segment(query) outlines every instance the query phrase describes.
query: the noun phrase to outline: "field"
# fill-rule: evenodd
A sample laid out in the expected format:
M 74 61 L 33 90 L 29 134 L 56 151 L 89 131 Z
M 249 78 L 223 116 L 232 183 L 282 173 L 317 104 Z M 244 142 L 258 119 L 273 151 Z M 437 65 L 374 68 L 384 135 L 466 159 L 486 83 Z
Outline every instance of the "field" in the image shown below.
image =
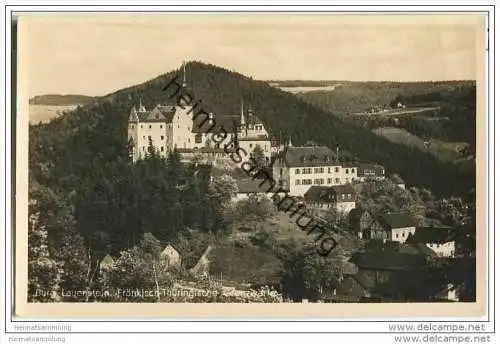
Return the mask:
M 37 124 L 41 122 L 47 122 L 51 119 L 58 116 L 65 111 L 74 110 L 78 105 L 39 105 L 29 104 L 29 120 L 30 124 Z
M 415 108 L 411 108 L 395 109 L 386 110 L 372 113 L 368 112 L 362 112 L 354 113 L 351 115 L 370 116 L 370 115 L 377 116 L 382 116 L 387 115 L 385 116 L 398 115 L 406 115 L 421 114 L 425 112 L 427 112 L 439 110 L 439 107 L 419 107 Z
M 381 127 L 372 131 L 378 135 L 384 137 L 393 142 L 415 147 L 425 152 L 431 153 L 443 161 L 448 162 L 453 162 L 462 158 L 460 151 L 468 145 L 466 143 L 456 142 L 446 142 L 434 139 L 430 139 L 429 141 L 425 141 L 417 136 L 410 133 L 403 129 L 392 127 Z

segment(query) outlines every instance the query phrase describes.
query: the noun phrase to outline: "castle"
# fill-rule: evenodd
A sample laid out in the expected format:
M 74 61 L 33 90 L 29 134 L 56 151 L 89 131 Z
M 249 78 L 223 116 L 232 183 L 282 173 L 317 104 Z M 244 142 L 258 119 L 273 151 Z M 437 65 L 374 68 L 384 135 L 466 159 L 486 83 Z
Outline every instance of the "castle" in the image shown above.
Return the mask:
M 212 113 L 206 113 L 202 110 L 195 110 L 195 106 L 180 102 L 173 105 L 156 105 L 152 110 L 147 110 L 139 99 L 139 106 L 131 109 L 128 122 L 128 140 L 131 158 L 134 162 L 145 157 L 153 151 L 164 157 L 175 149 L 186 160 L 197 158 L 213 162 L 223 160 L 228 160 L 227 154 L 213 138 L 222 128 L 226 132 L 229 140 L 238 142 L 238 146 L 250 154 L 259 146 L 266 158 L 270 159 L 272 151 L 277 151 L 277 147 L 272 147 L 270 136 L 263 123 L 254 112 L 250 105 L 245 112 L 243 101 L 241 105 L 241 111 L 239 115 L 216 115 Z M 186 88 L 186 75 L 184 69 L 184 80 L 181 87 Z

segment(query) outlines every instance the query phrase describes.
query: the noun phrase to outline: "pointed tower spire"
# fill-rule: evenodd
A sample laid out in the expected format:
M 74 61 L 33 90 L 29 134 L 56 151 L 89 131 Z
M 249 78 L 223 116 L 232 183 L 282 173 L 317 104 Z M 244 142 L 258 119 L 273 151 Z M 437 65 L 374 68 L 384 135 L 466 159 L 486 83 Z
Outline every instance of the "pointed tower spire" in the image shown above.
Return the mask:
M 241 107 L 240 124 L 241 126 L 245 126 L 245 122 L 244 107 L 243 100 L 241 100 Z
M 187 87 L 186 72 L 186 64 L 184 60 L 183 62 L 183 80 L 182 87 L 185 88 Z
M 131 109 L 131 111 L 129 117 L 129 122 L 138 122 L 139 120 L 139 118 L 136 111 L 135 106 Z
M 289 139 L 288 146 L 291 147 L 293 147 L 292 142 L 291 136 L 290 134 Z
M 142 112 L 146 112 L 146 110 L 144 106 L 142 104 L 142 99 L 140 96 L 139 101 L 139 110 L 137 111 Z

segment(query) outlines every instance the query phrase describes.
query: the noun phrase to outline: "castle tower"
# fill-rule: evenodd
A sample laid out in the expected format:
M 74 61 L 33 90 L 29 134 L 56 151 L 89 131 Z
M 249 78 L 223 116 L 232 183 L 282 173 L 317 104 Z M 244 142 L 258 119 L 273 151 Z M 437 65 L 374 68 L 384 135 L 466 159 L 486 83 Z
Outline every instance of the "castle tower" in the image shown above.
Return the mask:
M 183 72 L 183 78 L 182 87 L 185 88 L 187 87 L 186 70 L 186 64 L 184 60 L 183 62 L 183 66 L 182 64 Z
M 136 110 L 134 106 L 131 110 L 129 115 L 128 132 L 128 143 L 129 155 L 133 161 L 136 161 L 138 152 L 139 152 L 138 145 L 139 118 Z
M 240 126 L 244 127 L 246 125 L 245 121 L 244 108 L 243 101 L 241 101 L 241 109 L 240 122 Z
M 142 104 L 142 98 L 139 98 L 139 108 L 138 112 L 146 112 L 146 110 L 144 106 Z

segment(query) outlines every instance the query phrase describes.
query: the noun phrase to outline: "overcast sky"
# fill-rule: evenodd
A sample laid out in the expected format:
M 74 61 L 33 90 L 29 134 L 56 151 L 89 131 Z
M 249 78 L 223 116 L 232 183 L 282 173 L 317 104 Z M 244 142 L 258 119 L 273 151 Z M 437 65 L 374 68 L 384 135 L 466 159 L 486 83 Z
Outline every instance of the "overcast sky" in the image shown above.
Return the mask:
M 295 15 L 285 14 L 188 14 L 166 15 L 150 14 L 134 15 L 99 15 L 87 16 L 66 14 L 58 17 L 48 15 L 21 19 L 19 51 L 23 65 L 27 72 L 30 97 L 46 93 L 103 95 L 125 87 L 140 83 L 179 67 L 183 60 L 199 60 L 224 67 L 258 79 L 356 80 L 379 81 L 384 80 L 407 81 L 476 79 L 477 48 L 482 44 L 480 36 L 484 26 L 478 17 L 467 16 L 389 15 L 361 15 L 353 16 L 326 14 Z

